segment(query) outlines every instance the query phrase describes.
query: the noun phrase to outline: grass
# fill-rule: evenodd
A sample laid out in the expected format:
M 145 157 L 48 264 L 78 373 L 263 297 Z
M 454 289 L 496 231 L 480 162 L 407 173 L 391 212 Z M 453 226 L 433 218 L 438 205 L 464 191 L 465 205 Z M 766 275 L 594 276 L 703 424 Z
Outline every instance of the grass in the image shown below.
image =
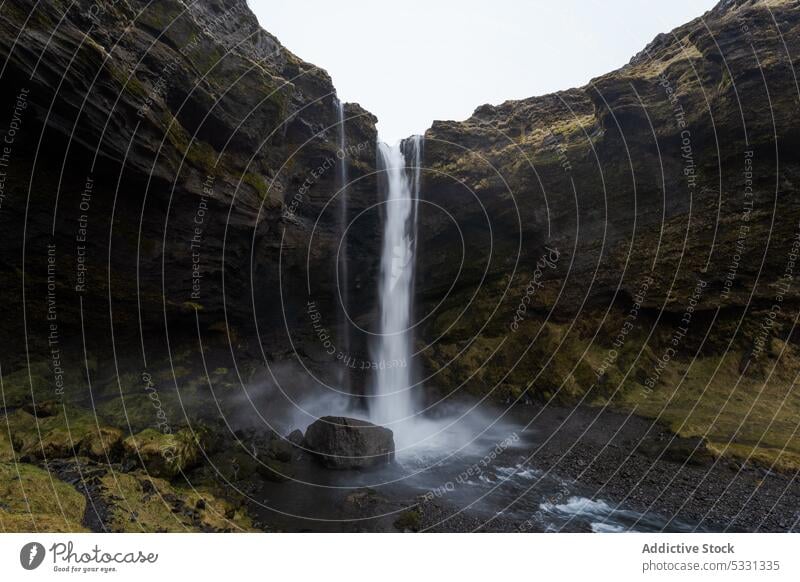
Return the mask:
M 7 532 L 42 531 L 58 532 L 67 531 L 85 531 L 81 524 L 86 507 L 86 498 L 71 486 L 50 476 L 47 471 L 29 464 L 4 462 L 0 464 L 0 530 Z
M 208 491 L 172 485 L 166 480 L 152 477 L 141 471 L 130 473 L 106 474 L 100 481 L 100 496 L 105 499 L 122 498 L 122 503 L 112 503 L 107 526 L 113 531 L 134 533 L 139 532 L 235 531 L 252 531 L 252 524 L 245 512 L 230 502 L 216 497 Z
M 792 379 L 800 369 L 800 360 L 795 347 L 787 347 L 787 352 L 775 362 L 775 372 L 768 378 L 749 375 L 740 378 L 739 365 L 743 353 L 736 351 L 723 358 L 713 357 L 700 358 L 690 365 L 686 362 L 670 368 L 656 389 L 648 394 L 640 390 L 628 390 L 622 401 L 623 408 L 636 407 L 637 413 L 654 418 L 659 417 L 675 432 L 682 436 L 704 436 L 708 438 L 710 449 L 718 454 L 744 459 L 749 458 L 762 464 L 784 470 L 800 469 L 800 435 L 796 433 L 800 419 L 800 393 L 793 389 Z M 686 379 L 681 383 L 680 369 L 686 369 Z

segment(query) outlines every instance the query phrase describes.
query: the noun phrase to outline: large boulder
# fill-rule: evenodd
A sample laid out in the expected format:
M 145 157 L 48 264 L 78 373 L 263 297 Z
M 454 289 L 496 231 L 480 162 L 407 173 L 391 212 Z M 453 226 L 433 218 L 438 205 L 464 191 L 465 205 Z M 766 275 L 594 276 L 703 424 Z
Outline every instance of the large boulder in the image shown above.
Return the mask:
M 334 469 L 365 469 L 393 463 L 395 448 L 392 430 L 365 421 L 351 418 L 327 416 L 321 418 L 309 426 L 305 436 L 306 447 L 315 453 L 326 467 Z

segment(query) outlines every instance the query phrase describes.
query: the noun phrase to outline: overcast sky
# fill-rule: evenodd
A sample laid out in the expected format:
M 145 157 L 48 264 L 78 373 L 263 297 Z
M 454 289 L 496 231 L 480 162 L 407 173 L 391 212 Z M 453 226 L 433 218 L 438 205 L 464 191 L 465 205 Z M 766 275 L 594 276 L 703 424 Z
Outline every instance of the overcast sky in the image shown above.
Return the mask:
M 248 0 L 263 27 L 275 35 L 292 53 L 329 71 L 341 99 L 359 103 L 378 117 L 380 138 L 389 142 L 426 130 L 434 119 L 466 119 L 478 105 L 539 95 L 585 84 L 589 79 L 622 66 L 660 32 L 666 32 L 710 9 L 717 0 L 550 0 L 405 0 L 397 3 L 372 0 Z

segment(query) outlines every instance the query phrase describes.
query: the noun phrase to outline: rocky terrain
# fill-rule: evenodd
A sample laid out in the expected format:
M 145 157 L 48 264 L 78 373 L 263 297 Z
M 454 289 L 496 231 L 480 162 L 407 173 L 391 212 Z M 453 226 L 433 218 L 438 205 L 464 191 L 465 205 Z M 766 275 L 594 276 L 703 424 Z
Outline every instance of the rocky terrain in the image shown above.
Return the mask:
M 343 156 L 347 170 L 349 315 L 367 329 L 374 318 L 380 237 L 374 116 L 356 104 L 344 104 L 346 151 L 342 157 L 336 89 L 326 72 L 298 58 L 260 27 L 244 0 L 127 0 L 123 2 L 6 0 L 0 8 L 0 233 L 1 331 L 0 531 L 271 531 L 283 527 L 252 495 L 284 496 L 310 462 L 283 411 L 303 390 L 307 378 L 334 382 L 341 368 L 327 347 L 342 335 L 335 263 L 340 237 L 338 162 Z M 621 436 L 612 451 L 553 421 L 551 447 L 536 448 L 530 461 L 645 508 L 654 504 L 666 513 L 679 511 L 694 482 L 713 475 L 685 509 L 693 520 L 703 520 L 703 498 L 720 494 L 714 486 L 728 483 L 735 499 L 706 519 L 714 529 L 736 518 L 740 529 L 786 530 L 797 526 L 795 517 L 768 512 L 794 503 L 800 459 L 800 396 L 794 388 L 800 368 L 797 267 L 800 242 L 798 83 L 800 4 L 786 0 L 723 0 L 707 14 L 655 39 L 626 65 L 577 89 L 479 108 L 465 121 L 437 121 L 425 134 L 416 275 L 419 363 L 428 402 L 479 397 L 533 419 L 545 409 L 576 410 L 581 424 L 605 406 L 601 432 Z M 446 504 L 430 503 L 375 523 L 379 530 L 520 529 L 521 524 L 461 514 L 455 524 Z M 397 513 L 415 499 L 385 500 L 373 491 L 344 492 L 345 519 L 360 519 L 379 508 Z M 352 333 L 347 357 L 369 359 L 367 335 Z M 628 491 L 641 480 L 657 481 L 677 474 L 681 487 Z M 364 393 L 367 374 L 352 371 L 354 395 Z M 762 485 L 765 497 L 737 513 Z

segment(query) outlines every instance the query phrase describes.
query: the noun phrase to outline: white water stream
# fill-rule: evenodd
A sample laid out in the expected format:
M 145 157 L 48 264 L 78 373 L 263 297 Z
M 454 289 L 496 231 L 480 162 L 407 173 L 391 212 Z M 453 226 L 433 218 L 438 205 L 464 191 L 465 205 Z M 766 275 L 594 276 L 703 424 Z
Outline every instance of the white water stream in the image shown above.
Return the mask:
M 420 181 L 420 163 L 422 140 L 419 135 L 392 146 L 378 143 L 379 169 L 383 172 L 385 197 L 385 216 L 379 282 L 380 331 L 374 350 L 377 366 L 369 409 L 370 419 L 377 424 L 390 427 L 395 433 L 397 441 L 404 442 L 403 434 L 413 422 L 416 409 L 411 354 L 413 346 L 412 319 L 416 240 L 416 220 Z
M 348 248 L 345 234 L 348 226 L 348 207 L 347 186 L 349 181 L 347 163 L 347 139 L 346 134 L 344 105 L 342 101 L 337 100 L 338 122 L 339 131 L 338 140 L 339 151 L 337 155 L 337 182 L 340 189 L 339 196 L 339 231 L 342 238 L 341 242 L 337 268 L 338 285 L 341 304 L 339 323 L 339 328 L 341 336 L 338 341 L 341 352 L 350 356 L 350 327 L 348 319 L 349 307 L 349 287 Z M 350 375 L 348 367 L 341 364 L 338 369 L 338 380 L 340 388 L 347 393 L 350 389 Z

